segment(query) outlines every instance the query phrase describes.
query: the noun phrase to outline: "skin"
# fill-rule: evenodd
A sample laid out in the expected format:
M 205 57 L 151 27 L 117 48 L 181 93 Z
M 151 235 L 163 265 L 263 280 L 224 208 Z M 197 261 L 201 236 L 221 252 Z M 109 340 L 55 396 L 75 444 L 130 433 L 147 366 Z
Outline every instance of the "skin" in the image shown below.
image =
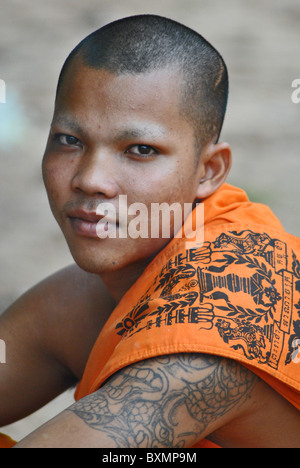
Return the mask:
M 99 239 L 94 236 L 94 227 L 78 219 L 78 209 L 91 213 L 104 200 L 116 205 L 119 195 L 128 195 L 128 203 L 143 202 L 148 208 L 152 202 L 185 203 L 209 196 L 224 182 L 232 161 L 228 144 L 211 142 L 202 148 L 197 148 L 192 127 L 180 113 L 177 78 L 167 70 L 145 75 L 129 76 L 115 76 L 104 70 L 93 70 L 76 63 L 59 92 L 43 164 L 43 175 L 53 213 L 65 236 L 76 263 L 42 282 L 19 299 L 0 317 L 0 337 L 6 341 L 9 362 L 0 373 L 0 426 L 8 424 L 29 414 L 78 381 L 82 376 L 89 353 L 100 331 L 116 304 L 168 239 Z M 207 436 L 224 447 L 297 447 L 300 443 L 300 421 L 299 412 L 249 371 L 233 361 L 211 356 L 187 354 L 161 357 L 140 362 L 123 369 L 111 377 L 99 390 L 76 403 L 20 442 L 16 447 L 189 447 Z

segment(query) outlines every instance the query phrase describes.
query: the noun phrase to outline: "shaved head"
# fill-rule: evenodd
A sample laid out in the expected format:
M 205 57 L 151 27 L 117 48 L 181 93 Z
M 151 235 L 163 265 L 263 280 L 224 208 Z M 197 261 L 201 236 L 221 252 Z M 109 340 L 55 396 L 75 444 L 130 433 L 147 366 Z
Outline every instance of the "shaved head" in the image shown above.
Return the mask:
M 225 115 L 228 96 L 228 75 L 226 66 L 222 57 L 212 45 L 196 32 L 177 22 L 163 17 L 152 15 L 140 15 L 122 19 L 109 24 L 97 30 L 81 41 L 68 57 L 61 72 L 57 89 L 57 94 L 62 83 L 66 78 L 71 63 L 85 66 L 95 69 L 104 69 L 117 75 L 125 74 L 129 75 L 143 74 L 163 69 L 169 70 L 171 74 L 177 75 L 181 85 L 180 108 L 181 114 L 193 125 L 198 146 L 202 147 L 209 142 L 216 142 L 219 138 Z

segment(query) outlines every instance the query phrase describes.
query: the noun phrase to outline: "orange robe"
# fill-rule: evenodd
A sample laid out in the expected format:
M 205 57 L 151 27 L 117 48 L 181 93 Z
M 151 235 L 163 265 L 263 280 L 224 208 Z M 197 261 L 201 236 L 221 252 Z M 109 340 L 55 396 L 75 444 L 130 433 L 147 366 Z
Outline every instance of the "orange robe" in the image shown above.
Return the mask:
M 268 207 L 250 202 L 243 191 L 225 183 L 217 192 L 204 201 L 204 244 L 198 248 L 187 249 L 186 237 L 175 238 L 156 256 L 133 286 L 125 294 L 111 315 L 96 341 L 87 363 L 83 377 L 74 394 L 77 400 L 97 390 L 115 372 L 135 362 L 161 355 L 180 353 L 204 353 L 221 356 L 238 361 L 257 375 L 297 408 L 300 409 L 300 239 L 285 232 L 280 223 Z M 186 223 L 191 222 L 195 225 L 198 207 L 192 213 Z
M 0 448 L 11 448 L 17 443 L 13 440 L 8 436 L 4 434 L 0 433 Z

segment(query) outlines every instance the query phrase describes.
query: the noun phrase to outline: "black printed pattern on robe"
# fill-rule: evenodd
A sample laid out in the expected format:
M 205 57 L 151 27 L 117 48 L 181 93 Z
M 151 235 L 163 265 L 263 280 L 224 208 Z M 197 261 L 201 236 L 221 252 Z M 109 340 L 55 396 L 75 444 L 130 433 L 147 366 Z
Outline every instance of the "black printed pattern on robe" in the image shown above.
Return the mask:
M 208 333 L 213 329 L 217 330 L 219 337 L 231 348 L 241 350 L 247 359 L 267 364 L 276 370 L 282 357 L 288 366 L 297 355 L 300 344 L 300 263 L 294 252 L 290 252 L 286 243 L 281 240 L 272 238 L 267 233 L 257 233 L 249 230 L 239 232 L 233 231 L 219 235 L 213 242 L 205 242 L 201 248 L 189 250 L 170 259 L 156 277 L 153 284 L 127 316 L 116 327 L 117 333 L 123 337 L 156 327 L 171 326 L 175 323 L 190 323 L 195 325 L 197 330 L 204 330 Z M 281 356 L 287 339 L 289 351 L 286 356 Z

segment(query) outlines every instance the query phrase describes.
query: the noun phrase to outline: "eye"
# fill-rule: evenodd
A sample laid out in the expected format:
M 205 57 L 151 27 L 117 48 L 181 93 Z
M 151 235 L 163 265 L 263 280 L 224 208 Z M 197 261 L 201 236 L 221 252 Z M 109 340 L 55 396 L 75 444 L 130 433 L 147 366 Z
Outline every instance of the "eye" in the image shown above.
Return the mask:
M 127 153 L 132 154 L 139 157 L 144 158 L 156 156 L 158 154 L 159 154 L 158 150 L 157 150 L 151 146 L 147 145 L 143 145 L 142 144 L 138 145 L 134 145 L 129 148 L 126 152 Z
M 71 135 L 63 134 L 55 134 L 54 137 L 55 142 L 63 146 L 80 146 L 81 144 L 80 140 L 77 138 Z

